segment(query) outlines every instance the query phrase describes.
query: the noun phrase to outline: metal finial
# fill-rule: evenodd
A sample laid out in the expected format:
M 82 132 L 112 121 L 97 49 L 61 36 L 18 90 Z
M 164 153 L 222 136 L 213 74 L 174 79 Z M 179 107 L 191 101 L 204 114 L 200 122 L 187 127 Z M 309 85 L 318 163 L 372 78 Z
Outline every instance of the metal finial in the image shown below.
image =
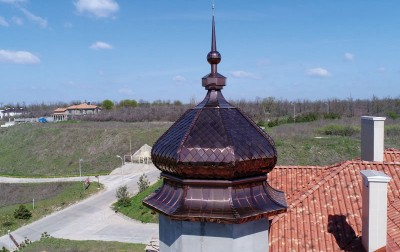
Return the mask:
M 217 51 L 216 40 L 215 26 L 214 15 L 212 18 L 212 33 L 211 50 L 208 54 L 207 56 L 207 60 L 211 65 L 211 73 L 216 74 L 217 72 L 217 64 L 220 63 L 221 59 L 221 56 L 219 52 Z
M 214 89 L 222 89 L 225 84 L 225 77 L 221 75 L 217 72 L 217 66 L 220 62 L 221 60 L 221 56 L 219 52 L 217 51 L 216 40 L 215 24 L 214 17 L 214 11 L 215 7 L 213 2 L 212 8 L 213 12 L 212 21 L 212 33 L 211 50 L 208 54 L 207 56 L 207 60 L 211 66 L 211 73 L 208 75 L 202 78 L 202 84 L 207 90 Z

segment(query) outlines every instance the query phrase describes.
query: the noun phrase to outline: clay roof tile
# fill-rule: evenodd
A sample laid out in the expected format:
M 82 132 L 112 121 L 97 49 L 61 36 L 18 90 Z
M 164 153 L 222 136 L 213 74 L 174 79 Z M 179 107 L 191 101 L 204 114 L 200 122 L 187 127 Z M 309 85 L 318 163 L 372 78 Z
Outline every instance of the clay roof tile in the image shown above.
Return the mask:
M 400 150 L 390 149 L 385 151 L 385 162 L 367 162 L 359 159 L 347 161 L 327 167 L 293 166 L 277 166 L 269 175 L 268 179 L 271 185 L 286 192 L 289 207 L 286 213 L 281 213 L 273 218 L 270 231 L 270 251 L 338 251 L 342 250 L 353 251 L 358 251 L 362 249 L 361 241 L 362 231 L 361 211 L 362 207 L 361 188 L 361 179 L 360 170 L 369 169 L 383 171 L 392 178 L 388 188 L 388 239 L 386 251 L 400 251 L 400 164 L 399 160 Z

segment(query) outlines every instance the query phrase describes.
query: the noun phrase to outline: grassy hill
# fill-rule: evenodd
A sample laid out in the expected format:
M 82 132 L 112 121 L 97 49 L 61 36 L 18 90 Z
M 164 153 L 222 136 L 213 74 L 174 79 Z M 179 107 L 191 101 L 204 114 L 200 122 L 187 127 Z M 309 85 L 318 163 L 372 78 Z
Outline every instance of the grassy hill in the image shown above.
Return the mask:
M 70 122 L 39 124 L 23 124 L 7 128 L 0 129 L 0 175 L 21 176 L 79 176 L 79 158 L 83 158 L 82 167 L 82 176 L 108 173 L 113 169 L 121 165 L 121 160 L 115 156 L 129 154 L 129 139 L 132 139 L 132 153 L 146 143 L 152 145 L 158 138 L 171 124 L 159 122 L 126 123 L 122 122 L 84 122 L 68 121 Z M 360 156 L 360 118 L 331 120 L 323 120 L 306 123 L 287 124 L 265 129 L 275 141 L 278 152 L 278 165 L 328 165 L 355 158 Z M 400 120 L 387 119 L 386 124 L 385 148 L 400 148 Z
M 357 158 L 361 156 L 360 143 L 360 118 L 348 118 L 336 120 L 322 120 L 306 123 L 286 124 L 271 128 L 265 129 L 275 141 L 276 147 L 278 151 L 278 165 L 314 165 L 321 166 L 330 165 L 347 160 Z M 385 148 L 395 148 L 400 149 L 400 120 L 387 119 L 385 123 Z
M 70 121 L 59 123 L 35 124 L 22 124 L 0 130 L 0 174 L 16 176 L 79 176 L 79 159 L 83 158 L 82 169 L 82 175 L 108 173 L 115 168 L 121 165 L 121 160 L 115 156 L 129 154 L 129 143 L 131 138 L 133 152 L 146 143 L 152 145 L 158 138 L 171 124 L 158 122 L 129 123 L 115 122 L 83 122 Z

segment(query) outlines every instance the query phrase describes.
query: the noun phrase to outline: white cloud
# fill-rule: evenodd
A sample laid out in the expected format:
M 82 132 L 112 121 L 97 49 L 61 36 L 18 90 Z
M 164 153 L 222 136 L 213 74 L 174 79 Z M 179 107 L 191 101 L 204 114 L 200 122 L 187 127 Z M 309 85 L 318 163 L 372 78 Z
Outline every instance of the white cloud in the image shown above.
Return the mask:
M 24 14 L 27 18 L 35 23 L 36 23 L 43 28 L 46 28 L 48 24 L 47 20 L 39 16 L 37 16 L 33 14 L 26 9 L 21 7 L 20 9 Z
M 119 10 L 119 6 L 117 2 L 114 0 L 76 0 L 74 4 L 76 8 L 79 13 L 88 13 L 95 16 L 95 17 L 102 18 L 106 18 L 111 16 L 111 15 Z
M 20 26 L 23 25 L 23 19 L 19 17 L 13 16 L 12 18 L 12 22 L 15 23 L 15 24 Z
M 0 50 L 0 62 L 4 62 L 20 64 L 35 64 L 40 63 L 40 59 L 35 55 L 29 52 L 25 51 L 14 51 L 4 50 Z
M 94 43 L 88 48 L 95 50 L 99 50 L 110 49 L 114 48 L 111 45 L 105 42 L 99 41 L 98 41 Z
M 3 26 L 8 27 L 9 25 L 9 23 L 5 20 L 7 19 L 4 19 L 1 15 L 0 17 L 0 26 Z
M 311 68 L 313 69 L 309 69 L 307 70 L 307 74 L 308 76 L 317 77 L 326 78 L 331 76 L 331 74 L 327 69 L 321 68 Z
M 0 4 L 2 2 L 4 3 L 11 4 L 13 5 L 23 13 L 26 17 L 28 19 L 37 24 L 43 28 L 45 28 L 49 25 L 48 24 L 47 20 L 39 16 L 37 16 L 32 13 L 27 9 L 21 6 L 20 3 L 24 3 L 28 1 L 26 0 L 0 0 Z M 12 20 L 15 24 L 20 25 L 24 24 L 23 23 L 21 18 L 17 17 L 13 17 Z
M 180 75 L 177 75 L 173 77 L 172 80 L 176 82 L 182 82 L 186 81 L 186 78 Z
M 344 54 L 344 59 L 348 61 L 353 61 L 354 59 L 354 54 L 347 52 Z
M 250 72 L 239 70 L 237 71 L 231 71 L 230 74 L 235 78 L 254 79 L 261 79 L 259 75 Z

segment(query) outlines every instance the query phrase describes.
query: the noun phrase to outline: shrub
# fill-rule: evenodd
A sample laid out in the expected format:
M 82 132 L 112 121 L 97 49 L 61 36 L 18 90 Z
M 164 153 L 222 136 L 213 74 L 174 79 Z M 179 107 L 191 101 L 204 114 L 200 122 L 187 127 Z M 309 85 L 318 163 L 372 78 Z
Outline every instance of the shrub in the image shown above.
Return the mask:
M 304 114 L 296 116 L 296 122 L 310 122 L 318 120 L 319 117 L 318 114 L 314 113 L 307 113 L 305 114 Z
M 19 245 L 18 249 L 24 248 L 28 246 L 28 245 L 32 243 L 32 242 L 29 238 L 25 237 L 24 236 L 24 241 L 22 241 Z
M 1 252 L 8 252 L 10 251 L 3 246 L 0 251 Z
M 270 120 L 267 125 L 269 126 L 267 127 L 274 127 L 279 125 L 280 124 L 278 119 L 274 119 L 276 120 Z
M 19 204 L 19 208 L 17 208 L 14 212 L 14 217 L 17 219 L 28 219 L 32 217 L 32 213 L 26 208 L 26 206 L 21 204 L 20 206 Z
M 326 119 L 333 119 L 331 120 L 336 119 L 340 119 L 341 117 L 341 115 L 337 113 L 326 113 L 328 114 L 324 114 L 323 118 Z
M 43 232 L 41 235 L 41 236 L 40 240 L 45 239 L 51 238 L 50 234 L 46 233 L 48 232 Z
M 130 206 L 129 194 L 127 185 L 123 185 L 125 186 L 120 186 L 116 191 L 116 198 L 118 199 L 117 204 L 119 206 L 126 207 Z
M 386 113 L 388 117 L 389 117 L 394 120 L 400 117 L 399 116 L 395 111 L 390 111 Z
M 139 181 L 137 182 L 139 190 L 139 193 L 144 191 L 149 187 L 150 183 L 146 175 L 144 174 L 143 174 L 139 177 Z
M 346 136 L 353 136 L 359 133 L 360 129 L 353 126 L 346 125 L 330 124 L 331 125 L 327 125 L 318 129 L 317 128 L 318 133 L 326 135 Z

